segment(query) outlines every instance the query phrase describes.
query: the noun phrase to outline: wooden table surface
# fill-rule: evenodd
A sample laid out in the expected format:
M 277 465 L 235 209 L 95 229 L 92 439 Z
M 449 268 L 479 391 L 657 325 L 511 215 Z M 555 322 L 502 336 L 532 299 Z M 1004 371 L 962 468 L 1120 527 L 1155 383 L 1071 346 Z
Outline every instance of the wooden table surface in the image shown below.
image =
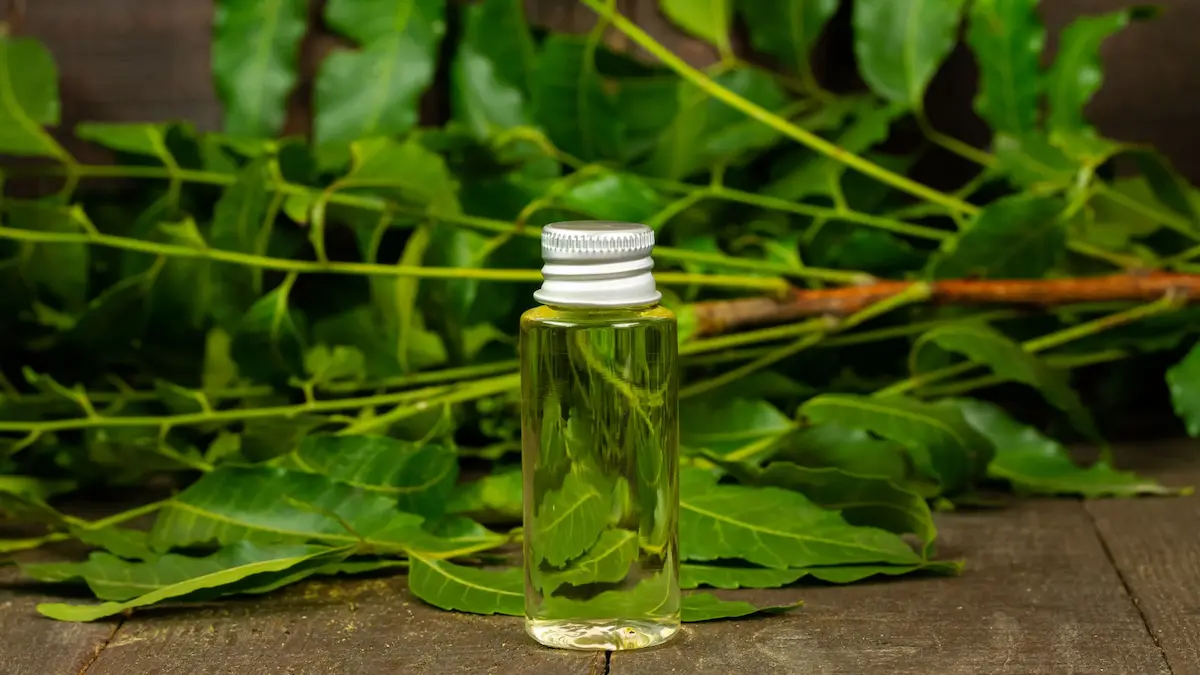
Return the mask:
M 538 647 L 523 634 L 519 618 L 464 616 L 430 608 L 406 593 L 403 577 L 311 581 L 264 598 L 223 601 L 193 608 L 140 611 L 128 619 L 86 624 L 59 623 L 37 616 L 33 606 L 46 597 L 36 589 L 14 583 L 11 567 L 0 578 L 0 659 L 0 674 L 17 675 L 419 674 L 741 674 L 1033 674 L 1200 675 L 1200 497 L 1083 501 L 1064 499 L 1017 500 L 1011 508 L 938 514 L 943 554 L 967 558 L 967 570 L 959 578 L 921 578 L 838 587 L 803 587 L 777 590 L 718 592 L 726 596 L 768 601 L 804 598 L 805 608 L 783 616 L 689 625 L 680 639 L 657 649 L 609 654 L 564 652 Z M 1200 443 L 1150 444 L 1124 454 L 1146 471 L 1173 485 L 1200 484 Z

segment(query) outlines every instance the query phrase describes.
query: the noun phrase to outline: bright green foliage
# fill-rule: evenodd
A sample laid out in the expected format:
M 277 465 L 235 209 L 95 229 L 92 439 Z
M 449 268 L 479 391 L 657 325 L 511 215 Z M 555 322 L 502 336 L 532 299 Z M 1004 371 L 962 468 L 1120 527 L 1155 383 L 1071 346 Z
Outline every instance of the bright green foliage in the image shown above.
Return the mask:
M 681 585 L 731 589 L 959 572 L 961 562 L 940 560 L 929 499 L 957 499 L 988 480 L 1027 493 L 1104 497 L 1182 492 L 1102 462 L 1081 467 L 1060 440 L 966 394 L 1003 381 L 1037 388 L 1053 426 L 1092 439 L 1145 404 L 1112 385 L 1080 398 L 1069 370 L 1085 365 L 1142 381 L 1151 374 L 1139 353 L 1179 349 L 1164 385 L 1189 434 L 1200 435 L 1200 348 L 1182 353 L 1200 331 L 1195 307 L 1101 302 L 1018 313 L 927 302 L 922 284 L 847 315 L 841 302 L 871 280 L 987 280 L 995 290 L 1062 277 L 1090 289 L 1088 277 L 1138 269 L 1199 270 L 1197 192 L 1156 150 L 1106 140 L 1086 122 L 1085 107 L 1102 83 L 1100 45 L 1144 9 L 1079 19 L 1062 33 L 1051 64 L 1034 0 L 661 0 L 664 16 L 701 42 L 679 53 L 687 60 L 719 55 L 722 63 L 694 71 L 617 17 L 606 0 L 581 0 L 604 16 L 603 30 L 571 35 L 528 25 L 521 0 L 329 0 L 322 21 L 347 42 L 317 65 L 313 87 L 297 87 L 300 45 L 312 6 L 303 0 L 217 1 L 212 75 L 224 109 L 223 132 L 199 132 L 190 123 L 81 123 L 73 132 L 117 162 L 93 166 L 63 150 L 57 73 L 51 53 L 34 39 L 0 36 L 0 154 L 32 159 L 6 177 L 47 191 L 0 197 L 0 299 L 5 357 L 0 369 L 0 514 L 46 530 L 0 542 L 4 554 L 69 540 L 95 549 L 85 561 L 25 565 L 25 575 L 50 583 L 86 584 L 103 605 L 41 605 L 43 615 L 86 622 L 162 602 L 267 592 L 310 576 L 406 569 L 412 595 L 439 608 L 487 614 L 521 615 L 524 578 L 508 555 L 524 537 L 516 328 L 539 279 L 538 226 L 567 219 L 643 221 L 657 229 L 656 269 L 665 302 L 682 318 Z M 566 464 L 593 432 L 576 415 L 547 424 L 532 448 L 553 471 L 548 496 L 525 525 L 539 530 L 535 584 L 551 588 L 546 615 L 602 617 L 624 606 L 654 612 L 676 599 L 667 573 L 614 592 L 650 539 L 612 515 L 644 485 L 658 483 L 666 462 L 641 460 L 608 486 Z M 981 69 L 975 108 L 992 133 L 989 149 L 968 148 L 930 126 L 925 93 L 961 34 Z M 165 474 L 180 488 L 168 499 L 90 523 L 57 510 L 58 500 L 87 485 L 135 493 Z M 812 57 L 839 9 L 848 19 L 862 90 L 832 92 Z M 773 303 L 760 296 L 839 287 L 838 303 L 734 333 L 725 325 Z M 987 167 L 941 192 L 908 178 L 947 148 Z M 684 620 L 708 620 L 787 609 L 698 594 L 684 596 Z M 311 91 L 312 139 L 293 133 L 287 103 Z M 920 131 L 932 142 L 924 148 L 890 138 Z M 633 428 L 623 419 L 596 426 L 617 437 Z M 431 92 L 436 73 L 448 73 L 448 92 Z M 731 44 L 744 27 L 750 56 Z M 638 367 L 614 362 L 608 378 Z M 662 396 L 613 387 L 618 396 Z

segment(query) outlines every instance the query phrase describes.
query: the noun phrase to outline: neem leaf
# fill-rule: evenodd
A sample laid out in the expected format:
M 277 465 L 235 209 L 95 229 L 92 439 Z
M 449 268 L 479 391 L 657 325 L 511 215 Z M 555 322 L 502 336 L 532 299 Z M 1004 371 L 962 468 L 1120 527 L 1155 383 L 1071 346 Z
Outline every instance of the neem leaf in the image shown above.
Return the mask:
M 781 2 L 767 3 L 760 0 L 739 0 L 738 9 L 746 21 L 752 42 L 756 49 L 772 55 L 781 60 L 786 67 L 798 73 L 811 73 L 810 52 L 826 24 L 836 12 L 840 0 L 785 0 Z
M 57 69 L 50 53 L 39 41 L 29 38 L 16 38 L 4 34 L 0 39 L 0 128 L 0 153 L 12 155 L 63 157 L 66 153 L 42 127 L 58 125 L 60 116 Z
M 860 71 L 873 92 L 890 101 L 906 104 L 916 110 L 922 109 L 925 90 L 937 69 L 948 56 L 956 43 L 964 0 L 856 0 L 853 13 L 854 45 Z
M 896 533 L 914 533 L 919 535 L 928 553 L 936 537 L 936 529 L 928 504 L 920 494 L 900 486 L 887 478 L 857 475 L 835 468 L 809 468 L 794 463 L 775 461 L 754 474 L 755 483 L 799 491 L 822 507 L 841 512 L 849 524 L 878 527 Z
M 994 405 L 972 399 L 952 399 L 942 403 L 959 410 L 968 423 L 994 443 L 998 451 L 988 468 L 988 476 L 1008 481 L 1019 491 L 1041 494 L 1070 494 L 1088 497 L 1131 496 L 1142 494 L 1170 494 L 1179 492 L 1133 473 L 1115 470 L 1103 461 L 1088 467 L 1078 466 L 1061 444 L 1042 435 L 1034 428 L 1015 421 Z
M 963 421 L 960 414 L 905 397 L 873 398 L 853 395 L 825 394 L 810 400 L 801 407 L 801 412 L 814 422 L 837 424 L 844 427 L 864 429 L 906 447 L 918 469 L 925 475 L 938 481 L 946 492 L 953 493 L 965 488 L 982 475 L 993 452 L 990 442 Z
M 1082 433 L 1093 439 L 1099 439 L 1100 435 L 1090 412 L 1070 385 L 1064 373 L 1050 368 L 1043 361 L 997 330 L 985 324 L 966 321 L 938 326 L 914 341 L 909 364 L 917 364 L 920 350 L 930 342 L 943 349 L 965 355 L 968 359 L 986 365 L 998 376 L 1024 383 L 1040 391 L 1047 401 L 1067 414 L 1074 426 Z
M 213 74 L 218 94 L 225 108 L 223 128 L 228 134 L 247 137 L 274 137 L 282 130 L 285 120 L 287 99 L 297 79 L 297 65 L 300 43 L 307 29 L 307 0 L 283 0 L 267 3 L 248 3 L 237 0 L 221 0 L 217 2 L 213 29 L 212 52 Z
M 151 544 L 159 550 L 216 542 L 226 544 L 244 540 L 287 543 L 318 541 L 342 545 L 359 543 L 360 536 L 367 544 L 387 549 L 402 548 L 423 533 L 420 516 L 399 511 L 394 500 L 380 494 L 364 491 L 319 475 L 262 467 L 222 467 L 204 475 L 164 506 L 151 531 Z
M 497 571 L 486 570 L 458 565 L 441 560 L 430 559 L 415 555 L 410 558 L 408 582 L 410 591 L 417 597 L 427 603 L 442 609 L 469 612 L 479 614 L 501 614 L 519 616 L 524 612 L 524 594 L 522 569 L 513 567 Z
M 291 376 L 300 377 L 304 372 L 304 355 L 306 348 L 306 340 L 300 328 L 301 315 L 289 305 L 291 282 L 285 281 L 253 304 L 235 327 L 231 349 L 231 353 L 241 374 L 259 381 L 279 381 Z
M 599 620 L 625 616 L 633 617 L 656 615 L 661 616 L 670 615 L 680 600 L 680 594 L 673 584 L 674 576 L 664 570 L 643 579 L 632 587 L 620 587 L 614 590 L 607 590 L 585 600 L 553 595 L 545 597 L 537 611 L 538 617 L 548 619 Z
M 722 54 L 732 54 L 729 36 L 733 10 L 732 0 L 660 0 L 660 5 L 665 14 L 674 22 L 688 32 L 718 47 Z
M 526 20 L 522 0 L 486 0 L 464 8 L 463 32 L 452 68 L 451 101 L 456 117 L 463 120 L 480 138 L 487 138 L 497 131 L 528 125 L 530 117 L 529 100 L 536 56 L 533 38 Z
M 913 564 L 921 560 L 901 538 L 883 530 L 849 525 L 839 514 L 821 508 L 799 493 L 771 487 L 755 488 L 737 485 L 716 485 L 716 478 L 708 471 L 687 468 L 681 475 L 680 520 L 681 559 L 689 560 L 743 559 L 755 564 L 778 569 L 811 566 L 860 563 L 880 563 Z
M 980 68 L 980 89 L 975 101 L 975 109 L 989 124 L 994 132 L 1025 133 L 1035 131 L 1037 123 L 1040 69 L 1039 62 L 1045 39 L 1045 29 L 1036 11 L 1037 0 L 975 0 L 970 7 L 970 24 L 967 39 Z
M 907 484 L 911 478 L 912 466 L 905 450 L 900 444 L 874 437 L 864 429 L 850 428 L 834 424 L 825 423 L 807 426 L 799 430 L 775 456 L 779 459 L 789 460 L 806 467 L 833 467 L 855 475 L 885 477 L 897 484 Z
M 457 487 L 450 498 L 446 508 L 448 513 L 464 513 L 480 519 L 481 515 L 502 520 L 519 521 L 522 516 L 523 477 L 521 468 L 500 471 Z
M 1184 422 L 1188 432 L 1193 437 L 1200 437 L 1200 343 L 1197 343 L 1180 362 L 1167 371 L 1166 377 L 1175 411 Z
M 1040 278 L 1057 263 L 1066 246 L 1066 231 L 1058 216 L 1064 206 L 1059 199 L 1013 195 L 988 204 L 964 232 L 949 242 L 948 248 L 935 258 L 932 270 L 934 278 Z
M 210 243 L 214 248 L 235 252 L 261 255 L 265 252 L 266 240 L 273 223 L 268 218 L 272 195 L 268 188 L 269 176 L 265 160 L 254 160 L 238 173 L 234 183 L 226 188 L 215 206 L 210 234 Z M 254 303 L 261 291 L 261 273 L 248 266 L 238 265 L 217 265 L 211 270 L 217 293 L 213 307 L 213 315 L 227 329 Z
M 816 567 L 801 569 L 777 569 L 737 566 L 703 565 L 686 563 L 681 566 L 681 588 L 689 589 L 705 586 L 723 589 L 754 588 L 775 588 L 785 586 L 807 577 L 834 584 L 845 584 L 857 582 L 875 576 L 899 576 L 921 571 L 939 574 L 958 574 L 962 566 L 959 562 L 932 561 L 913 565 L 850 565 L 831 567 Z
M 611 490 L 602 489 L 592 477 L 573 471 L 564 478 L 561 488 L 548 492 L 536 507 L 534 519 L 530 526 L 531 532 L 527 532 L 531 552 L 553 566 L 560 566 L 587 550 L 597 540 L 610 514 L 612 497 Z
M 348 553 L 349 548 L 333 549 L 318 547 L 261 547 L 250 542 L 241 542 L 203 559 L 189 559 L 184 563 L 185 556 L 166 556 L 152 563 L 120 563 L 113 559 L 105 558 L 106 564 L 89 569 L 102 591 L 118 596 L 124 596 L 139 588 L 153 589 L 125 602 L 107 602 L 97 605 L 74 605 L 58 603 L 41 603 L 37 608 L 41 614 L 61 621 L 91 621 L 166 600 L 180 598 L 211 589 L 239 593 L 239 584 L 253 588 L 281 572 L 288 572 L 290 578 L 303 571 L 312 571 Z
M 129 124 L 94 123 L 81 123 L 75 127 L 75 135 L 82 139 L 91 141 L 110 149 L 133 154 L 157 157 L 165 166 L 173 167 L 176 163 L 166 144 L 167 125 L 143 123 Z
M 620 138 L 620 119 L 614 99 L 603 87 L 594 63 L 594 52 L 589 51 L 585 38 L 552 33 L 542 44 L 534 72 L 532 96 L 534 121 L 543 129 L 555 146 L 586 161 L 617 157 Z
M 302 471 L 320 474 L 370 492 L 375 492 L 395 498 L 402 510 L 428 517 L 441 515 L 454 488 L 458 473 L 457 457 L 453 452 L 439 445 L 414 443 L 381 436 L 337 435 L 315 435 L 306 437 L 289 460 Z
M 576 183 L 556 200 L 564 207 L 595 219 L 631 222 L 646 222 L 663 208 L 664 202 L 661 196 L 636 175 L 622 172 L 608 171 Z
M 774 439 L 795 428 L 795 423 L 774 406 L 762 400 L 732 399 L 720 399 L 716 397 L 704 397 L 686 401 L 682 404 L 680 412 L 681 426 L 681 444 L 690 450 L 703 450 L 731 461 L 742 461 L 760 458 L 764 453 L 762 443 Z
M 28 253 L 18 258 L 18 268 L 23 279 L 34 286 L 33 290 L 40 301 L 71 312 L 81 311 L 88 303 L 89 287 L 92 253 L 87 243 L 56 242 L 30 245 Z M 18 200 L 5 197 L 4 204 L 7 225 L 16 228 L 47 232 L 80 234 L 90 222 L 80 205 L 64 207 L 44 202 Z
M 71 534 L 85 544 L 101 548 L 122 558 L 141 560 L 148 560 L 158 556 L 152 551 L 149 545 L 148 533 L 144 531 L 111 526 L 97 528 L 71 524 L 68 529 Z
M 365 3 L 354 0 L 331 0 L 325 5 L 326 24 L 358 43 L 360 49 L 335 51 L 320 63 L 315 85 L 314 141 L 318 144 L 338 143 L 371 137 L 396 135 L 410 130 L 417 123 L 419 98 L 433 80 L 440 43 L 445 30 L 444 0 L 388 0 Z
M 1165 205 L 1191 222 L 1195 231 L 1200 231 L 1200 219 L 1190 196 L 1194 190 L 1184 178 L 1178 174 L 1167 158 L 1158 152 L 1147 150 L 1129 152 L 1157 199 Z
M 1084 107 L 1102 85 L 1103 73 L 1099 57 L 1100 46 L 1110 36 L 1129 24 L 1132 19 L 1143 19 L 1154 15 L 1157 11 L 1149 7 L 1132 7 L 1105 15 L 1080 17 L 1062 31 L 1059 41 L 1058 54 L 1047 75 L 1046 88 L 1049 104 L 1047 126 L 1052 129 L 1077 129 L 1087 126 L 1083 116 Z
M 694 593 L 684 595 L 682 601 L 682 621 L 687 622 L 697 622 L 742 617 L 760 613 L 768 613 L 772 614 L 786 612 L 802 606 L 802 601 L 781 605 L 755 605 L 745 601 L 728 601 L 720 599 L 710 593 Z
M 588 551 L 561 570 L 535 571 L 534 576 L 543 591 L 549 593 L 566 584 L 578 586 L 595 583 L 610 583 L 622 581 L 627 575 L 639 549 L 638 536 L 636 532 L 620 529 L 613 529 L 604 531 Z
M 1042 189 L 1064 189 L 1071 185 L 1080 169 L 1079 163 L 1066 154 L 1062 149 L 1052 144 L 1047 137 L 1033 132 L 1017 134 L 998 133 L 993 142 L 996 161 L 995 170 L 1015 186 Z

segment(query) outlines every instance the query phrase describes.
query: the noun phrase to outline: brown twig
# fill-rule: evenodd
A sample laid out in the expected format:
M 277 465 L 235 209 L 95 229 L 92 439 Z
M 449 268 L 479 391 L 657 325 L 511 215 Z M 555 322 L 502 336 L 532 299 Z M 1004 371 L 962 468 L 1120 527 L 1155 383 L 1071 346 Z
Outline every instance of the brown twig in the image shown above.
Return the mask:
M 990 305 L 998 304 L 1049 307 L 1088 302 L 1119 301 L 1152 301 L 1171 291 L 1188 302 L 1200 298 L 1200 274 L 1146 273 L 1081 278 L 1013 280 L 949 280 L 932 282 L 931 304 Z M 846 316 L 906 289 L 914 283 L 906 281 L 884 281 L 867 285 L 814 290 L 793 289 L 782 299 L 762 297 L 698 303 L 694 306 L 698 336 L 724 334 L 756 326 L 784 323 L 808 317 L 824 315 Z

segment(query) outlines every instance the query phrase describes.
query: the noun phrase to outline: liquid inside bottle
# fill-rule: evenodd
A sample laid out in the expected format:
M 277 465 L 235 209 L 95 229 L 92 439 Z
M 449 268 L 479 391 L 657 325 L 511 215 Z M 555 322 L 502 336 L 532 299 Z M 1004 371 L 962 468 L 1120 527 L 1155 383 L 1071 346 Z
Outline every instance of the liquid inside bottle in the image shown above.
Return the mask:
M 675 316 L 665 308 L 655 305 L 601 308 L 544 306 L 525 313 L 521 325 L 526 631 L 545 646 L 579 649 L 631 649 L 660 644 L 680 629 L 677 534 L 678 506 L 677 336 Z

